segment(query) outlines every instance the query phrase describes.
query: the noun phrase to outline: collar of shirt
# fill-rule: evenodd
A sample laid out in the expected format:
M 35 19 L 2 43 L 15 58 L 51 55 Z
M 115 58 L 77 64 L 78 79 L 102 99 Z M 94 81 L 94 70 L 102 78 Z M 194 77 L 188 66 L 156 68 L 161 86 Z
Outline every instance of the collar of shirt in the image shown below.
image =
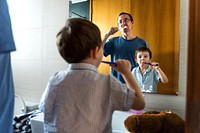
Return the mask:
M 67 69 L 72 70 L 88 70 L 93 71 L 97 73 L 98 73 L 98 71 L 96 67 L 94 65 L 86 63 L 71 63 L 70 65 L 69 63 L 69 68 Z
M 149 72 L 151 71 L 151 66 L 148 66 L 148 67 L 145 71 L 144 75 Z M 137 73 L 141 74 L 140 69 L 138 66 L 136 69 Z

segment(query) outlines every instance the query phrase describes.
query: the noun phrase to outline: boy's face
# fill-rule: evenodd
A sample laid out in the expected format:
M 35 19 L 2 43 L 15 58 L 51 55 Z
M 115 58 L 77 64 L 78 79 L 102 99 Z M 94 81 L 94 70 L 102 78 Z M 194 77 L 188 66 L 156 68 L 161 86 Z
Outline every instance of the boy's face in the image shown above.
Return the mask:
M 99 65 L 101 63 L 103 56 L 103 44 L 99 49 L 97 54 L 99 55 L 97 56 L 98 58 Z
M 149 52 L 145 52 L 147 51 L 143 52 L 138 52 L 136 58 L 136 62 L 137 62 L 139 66 L 147 66 L 147 65 L 143 63 L 146 62 L 150 62 L 151 61 L 150 57 Z

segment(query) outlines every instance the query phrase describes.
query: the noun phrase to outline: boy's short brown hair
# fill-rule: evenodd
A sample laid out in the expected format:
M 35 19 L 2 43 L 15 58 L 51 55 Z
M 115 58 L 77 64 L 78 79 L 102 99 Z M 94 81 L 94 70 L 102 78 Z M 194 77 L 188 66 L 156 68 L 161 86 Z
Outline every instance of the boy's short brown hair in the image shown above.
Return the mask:
M 70 18 L 72 19 L 68 19 L 65 26 L 58 32 L 57 37 L 57 45 L 59 52 L 64 59 L 69 63 L 78 63 L 84 59 L 89 56 L 91 50 L 97 47 L 102 47 L 101 33 L 100 32 L 99 28 L 93 23 L 88 20 L 83 19 L 79 18 Z
M 152 53 L 150 49 L 146 47 L 142 47 L 138 48 L 135 52 L 135 57 L 137 57 L 137 53 L 140 52 L 148 52 L 149 54 L 150 60 L 152 57 Z

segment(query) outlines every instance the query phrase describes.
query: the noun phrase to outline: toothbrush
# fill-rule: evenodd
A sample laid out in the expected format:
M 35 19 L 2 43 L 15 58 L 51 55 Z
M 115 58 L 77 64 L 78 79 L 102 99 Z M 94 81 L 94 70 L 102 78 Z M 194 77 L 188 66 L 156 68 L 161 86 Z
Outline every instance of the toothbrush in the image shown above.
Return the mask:
M 116 66 L 118 65 L 114 62 L 104 61 L 100 61 L 103 63 L 107 64 L 116 65 Z M 148 65 L 155 66 L 159 66 L 159 64 L 153 65 L 149 62 L 145 62 L 143 63 Z
M 143 63 L 148 65 L 155 66 L 159 66 L 159 64 L 152 65 L 150 62 L 145 62 Z
M 116 66 L 118 65 L 114 62 L 104 61 L 100 61 L 103 63 L 107 64 L 116 65 Z

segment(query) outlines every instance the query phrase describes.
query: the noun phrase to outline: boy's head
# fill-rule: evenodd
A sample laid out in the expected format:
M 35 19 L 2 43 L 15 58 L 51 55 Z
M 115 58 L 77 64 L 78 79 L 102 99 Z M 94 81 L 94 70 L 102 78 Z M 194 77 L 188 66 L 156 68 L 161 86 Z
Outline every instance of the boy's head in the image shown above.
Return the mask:
M 64 59 L 69 63 L 78 63 L 90 56 L 90 54 L 91 50 L 97 48 L 98 46 L 99 50 L 102 46 L 101 34 L 99 29 L 96 25 L 89 21 L 84 19 L 78 18 L 70 18 L 72 19 L 68 19 L 65 26 L 58 32 L 57 37 L 57 45 L 59 52 Z
M 143 64 L 143 62 L 149 62 L 150 61 L 152 57 L 152 53 L 150 49 L 146 47 L 141 47 L 135 51 L 135 58 L 136 62 L 140 65 L 139 66 Z
M 138 53 L 141 52 L 145 52 L 149 53 L 150 60 L 152 57 L 152 53 L 150 49 L 146 47 L 141 47 L 139 48 L 135 51 L 135 57 L 137 58 Z

